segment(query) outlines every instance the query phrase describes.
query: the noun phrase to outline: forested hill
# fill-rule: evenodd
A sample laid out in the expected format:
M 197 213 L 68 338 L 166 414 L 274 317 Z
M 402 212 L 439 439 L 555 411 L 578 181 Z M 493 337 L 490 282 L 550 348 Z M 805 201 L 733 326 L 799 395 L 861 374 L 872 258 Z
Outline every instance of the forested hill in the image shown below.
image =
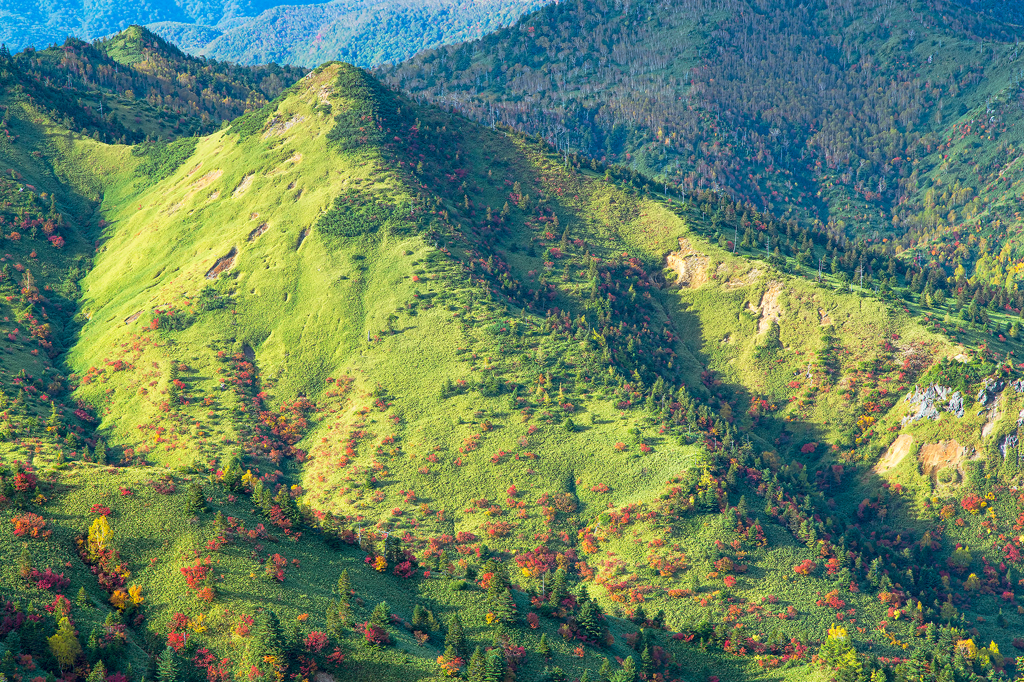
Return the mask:
M 411 57 L 420 51 L 448 44 L 477 38 L 513 23 L 526 12 L 546 4 L 546 0 L 360 0 L 356 2 L 331 2 L 306 6 L 286 5 L 269 9 L 256 16 L 217 27 L 170 22 L 153 23 L 152 29 L 192 53 L 248 64 L 275 62 L 313 67 L 323 62 L 338 59 L 361 66 L 372 66 L 385 62 L 397 62 Z
M 224 122 L 265 105 L 307 72 L 303 68 L 275 66 L 246 67 L 189 56 L 146 29 L 134 26 L 110 38 L 90 44 L 70 37 L 62 46 L 39 51 L 28 49 L 12 57 L 6 50 L 0 56 L 14 85 L 67 128 L 110 142 L 139 142 L 149 139 L 168 139 L 212 132 Z
M 548 7 L 482 40 L 426 52 L 405 63 L 378 70 L 388 83 L 485 122 L 509 125 L 605 161 L 625 163 L 687 190 L 718 187 L 760 209 L 805 222 L 820 221 L 838 236 L 886 241 L 896 248 L 917 247 L 951 274 L 961 262 L 971 275 L 973 263 L 996 243 L 1015 242 L 1005 257 L 1010 266 L 1020 258 L 1017 240 L 1019 182 L 1011 167 L 1018 158 L 1021 86 L 1015 26 L 1000 24 L 972 8 L 943 2 L 881 3 L 872 0 L 753 3 L 740 0 L 689 0 L 667 3 L 645 0 L 628 4 L 600 1 L 590 3 L 568 2 Z M 1007 266 L 991 278 L 1006 278 Z
M 68 35 L 89 41 L 112 34 L 133 24 L 146 25 L 190 53 L 249 65 L 273 62 L 312 67 L 329 60 L 340 59 L 363 66 L 406 59 L 421 50 L 478 37 L 514 22 L 524 13 L 545 4 L 546 0 L 359 0 L 354 2 L 318 2 L 314 0 L 242 0 L 238 2 L 211 0 L 135 3 L 117 0 L 99 6 L 78 0 L 49 8 L 47 0 L 9 0 L 0 10 L 0 41 L 15 51 L 63 42 Z

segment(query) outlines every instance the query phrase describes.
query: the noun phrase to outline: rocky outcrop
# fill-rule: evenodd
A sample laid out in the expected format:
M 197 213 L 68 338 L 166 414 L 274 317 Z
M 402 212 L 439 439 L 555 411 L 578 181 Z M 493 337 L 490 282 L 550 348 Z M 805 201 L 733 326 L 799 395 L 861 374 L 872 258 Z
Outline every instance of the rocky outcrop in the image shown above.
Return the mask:
M 938 407 L 949 398 L 952 390 L 948 387 L 935 384 L 930 386 L 923 390 L 917 387 L 904 398 L 911 404 L 919 406 L 917 412 L 902 419 L 902 424 L 912 423 L 926 418 L 936 420 L 941 416 Z M 962 399 L 960 408 L 962 417 Z M 959 396 L 959 392 L 952 394 Z
M 959 418 L 963 418 L 964 412 L 963 395 L 958 391 L 951 394 L 949 401 L 945 407 L 945 410 L 954 414 Z
M 986 379 L 979 390 L 976 400 L 980 406 L 984 406 L 994 399 L 1005 387 L 1005 382 L 1001 380 Z

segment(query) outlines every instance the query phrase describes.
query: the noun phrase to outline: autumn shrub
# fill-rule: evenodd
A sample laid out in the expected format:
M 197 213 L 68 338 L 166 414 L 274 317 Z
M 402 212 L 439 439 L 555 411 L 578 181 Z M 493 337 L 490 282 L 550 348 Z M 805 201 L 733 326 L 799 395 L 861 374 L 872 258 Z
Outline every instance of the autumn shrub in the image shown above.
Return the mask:
M 24 537 L 36 539 L 45 539 L 51 535 L 51 531 L 45 528 L 47 521 L 42 517 L 33 513 L 26 513 L 10 519 L 14 525 L 14 535 L 18 537 Z

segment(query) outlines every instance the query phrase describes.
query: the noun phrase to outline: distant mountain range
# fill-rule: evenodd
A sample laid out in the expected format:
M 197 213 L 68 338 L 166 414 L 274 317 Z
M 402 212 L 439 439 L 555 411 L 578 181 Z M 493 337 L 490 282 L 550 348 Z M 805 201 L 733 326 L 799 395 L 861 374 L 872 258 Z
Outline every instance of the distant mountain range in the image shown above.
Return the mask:
M 44 0 L 13 0 L 0 10 L 0 41 L 16 52 L 33 45 L 38 48 L 61 43 L 70 35 L 86 40 L 104 37 L 134 24 L 145 25 L 190 53 L 249 65 L 273 62 L 311 67 L 329 60 L 343 60 L 363 67 L 407 59 L 417 52 L 453 42 L 475 39 L 517 20 L 523 14 L 545 4 L 545 0 L 396 0 L 355 0 L 351 2 L 308 3 L 294 2 L 284 4 L 270 0 L 245 0 L 229 2 L 215 0 L 130 3 L 116 0 L 99 8 L 81 0 L 68 4 Z

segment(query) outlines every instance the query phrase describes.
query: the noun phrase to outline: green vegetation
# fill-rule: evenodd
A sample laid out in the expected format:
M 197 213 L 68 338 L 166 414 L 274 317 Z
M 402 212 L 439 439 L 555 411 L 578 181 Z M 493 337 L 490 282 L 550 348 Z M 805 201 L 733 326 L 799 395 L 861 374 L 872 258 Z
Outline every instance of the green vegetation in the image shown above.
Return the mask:
M 134 147 L 104 143 L 62 127 L 20 91 L 5 92 L 2 103 L 17 139 L 0 144 L 3 242 L 0 312 L 9 341 L 0 354 L 0 528 L 2 623 L 0 674 L 202 680 L 331 674 L 335 679 L 545 679 L 638 680 L 861 679 L 970 681 L 1014 675 L 1021 628 L 1020 385 L 1013 337 L 986 348 L 938 332 L 925 316 L 940 287 L 912 261 L 767 212 L 709 190 L 667 194 L 635 171 L 599 164 L 509 131 L 486 128 L 392 92 L 352 66 L 331 63 L 307 75 L 265 110 L 204 136 Z M 836 267 L 820 274 L 806 252 L 836 252 Z M 964 278 L 974 299 L 1013 295 Z M 928 406 L 902 398 L 931 390 Z
M 853 1 L 838 11 L 829 3 L 660 3 L 561 3 L 548 6 L 478 41 L 442 47 L 377 71 L 386 82 L 489 125 L 500 124 L 545 138 L 562 149 L 576 151 L 604 165 L 624 164 L 657 180 L 658 187 L 688 193 L 708 188 L 722 189 L 738 204 L 739 240 L 749 228 L 759 235 L 753 247 L 764 246 L 755 212 L 766 211 L 821 234 L 820 248 L 795 248 L 806 255 L 805 267 L 835 263 L 834 249 L 871 248 L 867 261 L 844 265 L 853 280 L 856 267 L 877 278 L 888 257 L 922 266 L 931 303 L 940 289 L 950 303 L 963 288 L 950 277 L 1014 292 L 1021 275 L 1019 183 L 1020 111 L 1013 103 L 1021 88 L 1016 65 L 1020 28 L 982 19 L 974 10 L 992 3 L 899 3 L 880 8 L 869 2 Z
M 156 5 L 138 4 L 115 0 L 99 8 L 77 0 L 62 7 L 60 13 L 48 13 L 28 0 L 11 0 L 4 9 L 4 20 L 0 28 L 0 42 L 17 51 L 63 43 L 68 36 L 90 41 L 100 39 L 132 25 L 144 25 L 192 55 L 250 65 L 271 63 L 314 66 L 337 58 L 363 66 L 405 60 L 421 50 L 453 42 L 473 39 L 514 22 L 523 14 L 543 4 L 543 0 L 429 0 L 425 2 L 365 0 L 343 4 L 326 2 L 291 4 L 275 0 L 245 0 L 233 3 L 216 0 L 184 3 L 177 0 Z

